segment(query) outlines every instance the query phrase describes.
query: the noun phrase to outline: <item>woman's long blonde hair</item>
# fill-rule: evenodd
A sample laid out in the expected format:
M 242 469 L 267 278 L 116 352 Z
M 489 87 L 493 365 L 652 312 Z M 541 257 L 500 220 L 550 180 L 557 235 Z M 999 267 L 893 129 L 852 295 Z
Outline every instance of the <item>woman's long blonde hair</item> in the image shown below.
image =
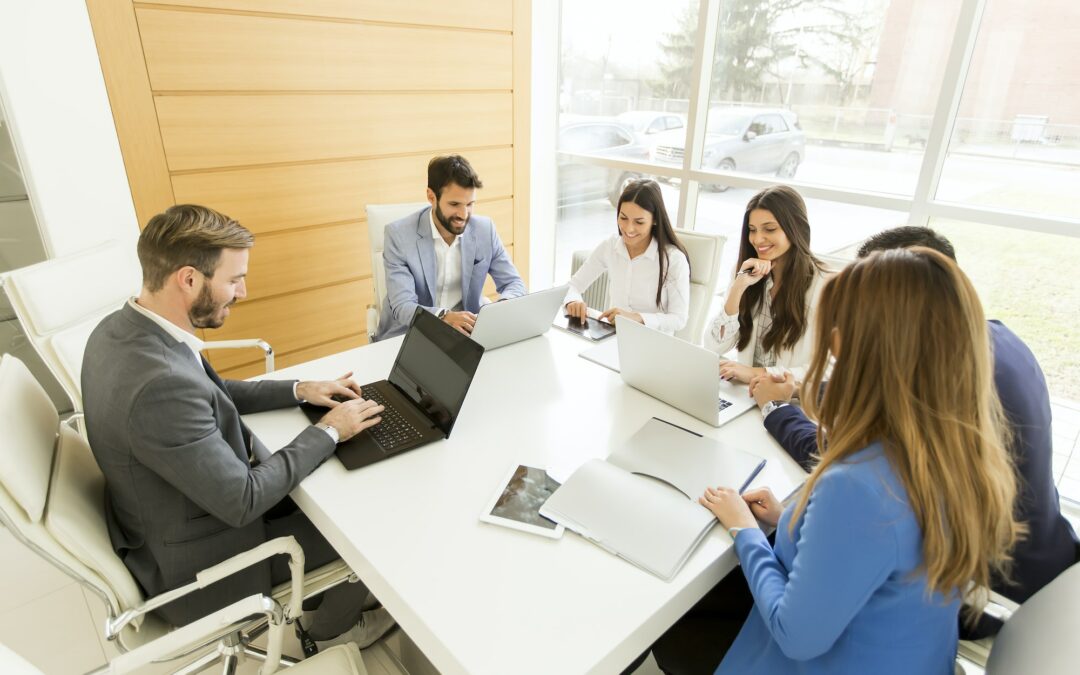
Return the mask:
M 904 487 L 923 536 L 923 563 L 929 589 L 951 597 L 964 592 L 969 582 L 988 587 L 993 574 L 1008 578 L 1011 548 L 1024 529 L 1013 517 L 1017 488 L 1013 465 L 1005 448 L 1010 439 L 995 389 L 987 325 L 974 287 L 953 261 L 933 250 L 919 247 L 878 252 L 851 265 L 825 284 L 818 308 L 814 355 L 801 394 L 808 415 L 817 420 L 820 461 L 810 475 L 792 519 L 795 524 L 822 473 L 875 441 L 882 441 L 888 459 Z M 839 343 L 822 397 L 817 395 L 826 379 L 834 333 Z

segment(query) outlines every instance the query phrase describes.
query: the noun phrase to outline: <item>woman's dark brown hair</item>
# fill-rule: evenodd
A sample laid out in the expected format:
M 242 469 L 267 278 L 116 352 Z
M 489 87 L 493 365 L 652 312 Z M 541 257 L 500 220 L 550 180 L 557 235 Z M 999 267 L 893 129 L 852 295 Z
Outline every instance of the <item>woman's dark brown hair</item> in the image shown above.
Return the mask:
M 674 246 L 686 257 L 689 270 L 689 255 L 675 233 L 664 205 L 661 191 L 656 181 L 648 179 L 639 179 L 629 183 L 620 195 L 616 210 L 617 215 L 623 203 L 630 202 L 649 212 L 653 219 L 650 235 L 657 241 L 660 264 L 655 304 L 660 308 L 662 291 L 667 277 L 669 264 L 667 247 Z
M 824 269 L 824 264 L 810 252 L 810 229 L 805 202 L 796 190 L 788 186 L 780 185 L 764 189 L 753 197 L 746 206 L 741 233 L 741 241 L 737 269 L 748 259 L 756 257 L 756 252 L 749 240 L 749 222 L 751 212 L 758 209 L 770 211 L 790 242 L 790 247 L 783 257 L 783 271 L 782 282 L 772 305 L 772 326 L 762 339 L 762 347 L 768 351 L 794 347 L 808 327 L 808 316 L 806 296 L 815 275 Z M 748 287 L 740 300 L 739 315 L 740 328 L 737 349 L 742 350 L 749 344 L 753 328 L 753 317 L 760 303 L 764 301 L 765 282 Z

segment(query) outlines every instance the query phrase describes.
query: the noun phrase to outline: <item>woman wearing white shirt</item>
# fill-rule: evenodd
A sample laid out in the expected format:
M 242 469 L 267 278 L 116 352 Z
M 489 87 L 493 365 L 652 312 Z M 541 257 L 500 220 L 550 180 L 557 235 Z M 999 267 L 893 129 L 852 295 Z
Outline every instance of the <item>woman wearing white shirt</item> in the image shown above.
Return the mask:
M 673 334 L 684 327 L 688 319 L 690 271 L 686 250 L 675 234 L 667 214 L 658 184 L 651 180 L 638 180 L 630 183 L 619 197 L 617 208 L 618 233 L 597 246 L 571 279 L 566 305 L 568 315 L 584 322 L 587 309 L 581 294 L 605 270 L 609 276 L 609 307 L 600 318 L 613 322 L 616 316 L 623 316 L 665 333 Z
M 768 373 L 779 377 L 791 373 L 794 380 L 801 380 L 809 363 L 813 344 L 813 319 L 818 298 L 826 273 L 825 265 L 810 252 L 810 228 L 804 201 L 794 189 L 787 186 L 773 186 L 760 192 L 751 199 L 745 210 L 737 272 L 727 293 L 723 310 L 712 322 L 705 335 L 705 346 L 722 355 L 734 346 L 738 351 L 737 361 L 721 360 L 720 375 L 725 379 L 749 383 L 752 378 Z

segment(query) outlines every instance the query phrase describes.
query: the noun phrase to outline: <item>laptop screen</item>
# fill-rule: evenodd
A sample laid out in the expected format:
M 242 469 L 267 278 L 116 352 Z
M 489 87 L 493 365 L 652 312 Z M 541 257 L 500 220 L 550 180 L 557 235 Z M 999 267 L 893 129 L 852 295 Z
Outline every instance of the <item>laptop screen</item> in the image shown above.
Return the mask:
M 388 380 L 403 394 L 411 399 L 430 420 L 448 436 L 455 422 L 485 348 L 448 325 L 429 312 L 418 309 L 403 342 Z

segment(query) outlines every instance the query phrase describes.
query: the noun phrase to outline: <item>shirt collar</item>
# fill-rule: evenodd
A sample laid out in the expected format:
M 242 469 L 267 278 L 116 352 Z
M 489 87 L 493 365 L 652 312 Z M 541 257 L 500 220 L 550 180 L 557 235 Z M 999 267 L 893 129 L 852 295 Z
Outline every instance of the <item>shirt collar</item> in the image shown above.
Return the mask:
M 137 298 L 133 297 L 129 299 L 128 304 L 136 311 L 154 322 L 162 328 L 168 334 L 179 342 L 186 344 L 193 352 L 198 360 L 200 357 L 200 353 L 204 348 L 205 342 L 193 334 L 181 328 L 175 324 L 154 312 L 138 304 Z
M 645 252 L 639 257 L 656 260 L 659 256 L 658 251 L 658 243 L 656 237 L 653 236 Z M 619 246 L 616 248 L 625 259 L 630 260 L 629 252 L 626 247 L 625 242 L 620 235 L 616 235 L 618 239 Z
M 449 248 L 451 248 L 459 243 L 461 236 L 459 235 L 455 236 L 453 243 L 447 245 L 440 232 L 436 226 L 434 218 L 434 206 L 429 211 L 429 219 L 431 226 L 432 236 L 433 240 L 440 242 Z

